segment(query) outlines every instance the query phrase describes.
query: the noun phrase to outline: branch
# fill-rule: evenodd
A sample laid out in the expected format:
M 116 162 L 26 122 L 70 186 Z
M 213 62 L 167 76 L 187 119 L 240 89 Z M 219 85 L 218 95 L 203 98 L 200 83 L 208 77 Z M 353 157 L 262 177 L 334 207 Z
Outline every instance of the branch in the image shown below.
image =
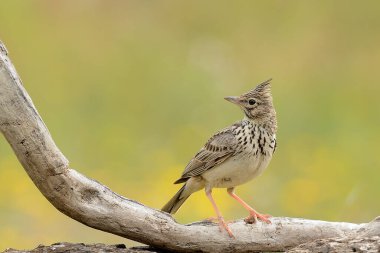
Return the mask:
M 4 46 L 0 41 L 0 130 L 8 141 L 22 165 L 34 183 L 51 204 L 64 214 L 90 227 L 117 235 L 159 248 L 185 252 L 191 251 L 210 252 L 216 252 L 281 251 L 317 239 L 336 237 L 352 234 L 369 227 L 373 223 L 365 224 L 357 224 L 308 220 L 293 218 L 273 218 L 271 225 L 259 223 L 254 225 L 247 224 L 241 220 L 233 222 L 230 226 L 237 239 L 231 239 L 224 233 L 219 232 L 218 226 L 210 223 L 200 222 L 187 225 L 178 224 L 169 214 L 147 207 L 137 202 L 123 197 L 113 192 L 105 186 L 69 168 L 69 162 L 55 144 L 47 128 L 33 104 L 8 56 Z M 380 233 L 378 225 L 376 232 Z
M 374 236 L 372 237 L 367 237 L 361 238 L 363 237 L 355 238 L 349 237 L 337 238 L 319 239 L 310 243 L 300 245 L 295 248 L 291 249 L 288 253 L 302 253 L 325 252 L 344 253 L 351 252 L 380 253 L 380 236 Z
M 34 249 L 30 250 L 19 250 L 11 248 L 5 250 L 3 253 L 65 253 L 69 252 L 82 253 L 103 253 L 107 252 L 122 253 L 165 253 L 162 251 L 158 251 L 153 249 L 146 246 L 140 246 L 131 248 L 127 248 L 127 246 L 123 244 L 110 245 L 100 244 L 101 243 L 93 244 L 75 243 L 59 242 L 48 246 L 40 245 Z

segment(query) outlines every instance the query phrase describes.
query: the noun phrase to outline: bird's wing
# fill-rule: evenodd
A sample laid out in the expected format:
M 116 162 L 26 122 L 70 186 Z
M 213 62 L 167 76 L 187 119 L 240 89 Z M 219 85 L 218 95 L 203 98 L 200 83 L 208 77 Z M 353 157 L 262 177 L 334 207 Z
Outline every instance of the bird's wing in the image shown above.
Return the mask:
M 185 169 L 180 179 L 179 179 L 174 183 L 181 183 L 187 181 L 191 177 L 198 176 L 202 174 L 206 171 L 225 161 L 235 153 L 237 144 L 237 141 L 231 127 L 223 130 L 219 132 L 209 139 L 205 145 L 195 156 L 188 164 Z

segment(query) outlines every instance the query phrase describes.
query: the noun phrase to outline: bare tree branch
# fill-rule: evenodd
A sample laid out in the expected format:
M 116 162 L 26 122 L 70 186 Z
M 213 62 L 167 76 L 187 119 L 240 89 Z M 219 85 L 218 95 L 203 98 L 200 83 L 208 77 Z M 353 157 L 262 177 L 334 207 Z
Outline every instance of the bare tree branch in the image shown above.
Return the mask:
M 31 250 L 24 250 L 26 249 L 21 250 L 10 248 L 6 249 L 3 253 L 66 253 L 70 252 L 81 253 L 103 253 L 107 252 L 120 253 L 164 253 L 164 251 L 157 250 L 152 248 L 148 246 L 140 246 L 129 248 L 125 244 L 107 245 L 99 243 L 95 244 L 74 243 L 60 242 L 47 246 L 41 245 Z
M 290 253 L 312 253 L 317 252 L 346 253 L 351 252 L 374 253 L 380 253 L 380 236 L 375 236 L 373 237 L 361 237 L 357 238 L 349 237 L 329 238 L 325 239 L 319 239 L 315 241 L 297 246 L 297 247 L 286 252 Z
M 210 223 L 202 222 L 186 225 L 179 224 L 169 215 L 118 195 L 105 186 L 69 168 L 69 162 L 55 144 L 47 128 L 33 104 L 9 58 L 4 46 L 0 41 L 0 129 L 3 134 L 13 149 L 17 157 L 30 177 L 41 192 L 58 210 L 70 217 L 88 226 L 159 248 L 179 251 L 222 252 L 281 251 L 308 242 L 318 239 L 350 235 L 373 227 L 373 223 L 379 224 L 379 220 L 366 224 L 358 224 L 309 220 L 293 218 L 273 218 L 270 225 L 261 223 L 250 225 L 240 220 L 229 225 L 237 238 L 232 240 L 227 234 L 219 232 L 218 226 Z M 375 230 L 379 234 L 379 226 Z

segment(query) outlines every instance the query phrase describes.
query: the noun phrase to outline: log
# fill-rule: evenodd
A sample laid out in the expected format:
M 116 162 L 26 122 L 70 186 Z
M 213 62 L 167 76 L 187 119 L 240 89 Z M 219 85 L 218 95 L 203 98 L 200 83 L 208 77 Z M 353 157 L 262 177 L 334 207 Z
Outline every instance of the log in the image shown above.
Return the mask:
M 357 238 L 349 237 L 337 238 L 319 239 L 310 243 L 303 244 L 296 247 L 288 251 L 288 253 L 312 253 L 316 252 L 321 253 L 319 252 L 327 253 L 331 252 L 332 253 L 346 253 L 350 252 L 373 253 L 380 253 L 380 236 L 375 236 L 373 237 L 361 237 Z
M 380 239 L 379 235 L 374 237 L 355 238 L 336 238 L 320 239 L 310 243 L 300 245 L 286 252 L 289 253 L 343 253 L 353 252 L 370 253 L 376 253 L 380 252 Z M 30 250 L 19 250 L 11 248 L 5 250 L 3 253 L 65 253 L 69 252 L 82 253 L 86 253 L 90 252 L 97 253 L 111 252 L 118 253 L 163 253 L 168 251 L 161 251 L 147 246 L 143 246 L 128 248 L 123 244 L 110 245 L 100 244 L 69 243 L 65 242 L 60 242 L 48 246 L 40 245 L 34 249 Z
M 180 224 L 170 215 L 119 195 L 100 183 L 83 175 L 69 167 L 69 162 L 56 145 L 21 81 L 14 67 L 9 58 L 5 46 L 0 41 L 0 130 L 11 146 L 18 159 L 31 179 L 41 192 L 52 205 L 64 214 L 90 227 L 117 235 L 161 249 L 173 250 L 179 252 L 242 252 L 265 251 L 283 251 L 301 244 L 320 239 L 352 235 L 374 227 L 378 236 L 380 231 L 377 219 L 371 223 L 358 224 L 339 222 L 332 222 L 294 218 L 279 217 L 271 219 L 273 224 L 247 224 L 242 220 L 236 221 L 229 225 L 237 238 L 232 239 L 225 233 L 220 232 L 217 225 L 209 222 L 199 222 L 187 225 Z
M 139 247 L 127 248 L 126 244 L 107 245 L 98 243 L 96 244 L 72 243 L 64 242 L 59 242 L 48 246 L 40 245 L 34 249 L 30 250 L 21 250 L 10 248 L 5 250 L 3 253 L 65 253 L 69 252 L 82 253 L 103 253 L 107 252 L 122 253 L 165 253 L 162 251 L 157 251 L 152 249 L 148 247 Z

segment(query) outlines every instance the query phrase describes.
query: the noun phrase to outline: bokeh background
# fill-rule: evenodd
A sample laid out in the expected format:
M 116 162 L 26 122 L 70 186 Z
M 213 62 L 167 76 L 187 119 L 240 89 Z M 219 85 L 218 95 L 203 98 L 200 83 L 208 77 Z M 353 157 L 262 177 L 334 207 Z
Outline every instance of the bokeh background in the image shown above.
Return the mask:
M 214 132 L 242 118 L 240 110 L 223 100 L 223 96 L 240 94 L 269 78 L 273 78 L 272 89 L 279 122 L 278 147 L 273 160 L 266 172 L 255 180 L 238 188 L 237 192 L 258 210 L 276 216 L 289 216 L 336 221 L 367 222 L 380 214 L 380 158 L 379 154 L 380 132 L 380 70 L 380 3 L 376 1 L 168 1 L 37 1 L 3 0 L 0 4 L 0 38 L 6 45 L 25 86 L 59 147 L 78 171 L 105 184 L 118 193 L 158 209 L 180 188 L 172 184 L 180 175 L 187 162 Z M 2 135 L 0 141 L 0 250 L 8 247 L 28 248 L 60 241 L 118 243 L 136 243 L 86 227 L 56 211 L 39 192 L 22 168 Z M 175 217 L 179 222 L 186 223 L 213 216 L 213 211 L 202 191 L 191 197 Z M 222 190 L 215 190 L 216 200 L 227 219 L 238 219 L 247 213 Z

